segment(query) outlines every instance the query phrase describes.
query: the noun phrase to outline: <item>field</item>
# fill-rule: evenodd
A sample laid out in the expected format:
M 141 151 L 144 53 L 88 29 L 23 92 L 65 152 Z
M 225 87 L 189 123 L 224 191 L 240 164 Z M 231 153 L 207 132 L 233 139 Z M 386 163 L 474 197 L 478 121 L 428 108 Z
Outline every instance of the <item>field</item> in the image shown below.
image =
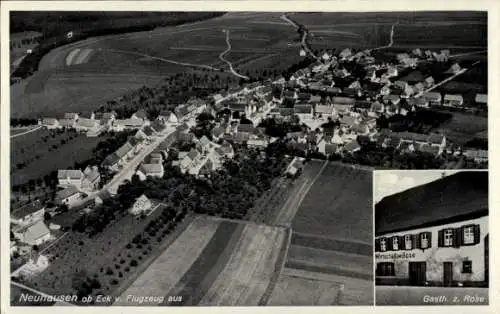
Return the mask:
M 487 117 L 484 117 L 470 114 L 466 114 L 458 112 L 452 112 L 453 116 L 451 120 L 441 126 L 437 131 L 443 134 L 451 141 L 456 144 L 461 145 L 473 139 L 478 138 L 484 138 L 485 134 L 487 135 L 488 125 L 488 121 Z
M 133 279 L 155 258 L 155 252 L 163 252 L 163 247 L 170 244 L 176 236 L 176 232 L 180 232 L 184 229 L 184 225 L 190 221 L 189 217 L 175 229 L 173 233 L 166 237 L 157 237 L 162 241 L 155 239 L 149 239 L 143 235 L 141 242 L 136 245 L 129 246 L 135 236 L 142 233 L 149 223 L 160 218 L 165 204 L 154 204 L 155 211 L 145 219 L 139 219 L 130 215 L 126 215 L 117 219 L 108 226 L 103 233 L 91 238 L 73 231 L 69 231 L 52 245 L 41 253 L 49 257 L 50 265 L 46 270 L 37 276 L 28 280 L 28 285 L 49 294 L 74 294 L 74 278 L 81 276 L 82 272 L 87 276 L 97 279 L 100 283 L 99 291 L 108 295 L 112 295 L 130 283 L 128 280 Z M 138 262 L 135 266 L 131 264 L 132 259 Z M 74 216 L 79 214 L 75 211 Z M 169 226 L 165 223 L 164 228 Z
M 284 268 L 279 278 L 267 305 L 366 305 L 373 304 L 372 217 L 371 190 L 371 170 L 332 162 L 311 160 L 304 168 L 300 176 L 296 180 L 281 179 L 256 204 L 258 221 L 293 228 Z
M 31 180 L 40 178 L 48 174 L 53 171 L 60 169 L 72 168 L 75 162 L 82 162 L 92 157 L 92 150 L 100 141 L 106 138 L 100 137 L 90 138 L 83 134 L 42 129 L 22 136 L 11 139 L 11 185 L 16 185 L 23 184 Z
M 376 286 L 376 304 L 381 306 L 388 305 L 474 305 L 489 305 L 488 288 L 458 288 L 436 287 L 408 287 L 386 286 Z M 438 301 L 427 300 L 428 296 L 437 297 L 445 297 Z
M 136 301 L 126 298 L 130 295 L 143 296 L 166 296 L 163 300 L 159 298 L 145 305 L 258 305 L 265 301 L 265 296 L 270 293 L 269 285 L 280 269 L 279 261 L 284 259 L 284 248 L 286 248 L 286 229 L 261 225 L 249 224 L 198 216 L 167 250 L 163 252 L 160 256 L 121 296 L 115 305 L 138 305 Z M 175 302 L 168 301 L 168 296 L 178 296 L 182 299 Z
M 280 12 L 250 12 L 246 13 L 228 13 L 223 16 L 195 23 L 171 27 L 162 27 L 151 31 L 103 36 L 84 40 L 54 49 L 42 58 L 38 72 L 27 81 L 12 86 L 11 112 L 13 117 L 47 115 L 60 112 L 97 108 L 107 100 L 112 100 L 127 91 L 146 85 L 152 85 L 161 80 L 164 76 L 200 66 L 211 66 L 228 71 L 228 67 L 218 57 L 227 47 L 222 29 L 230 30 L 230 40 L 232 48 L 227 57 L 238 70 L 255 69 L 278 69 L 278 73 L 299 60 L 298 32 L 291 25 L 280 19 Z M 400 19 L 395 35 L 395 45 L 412 46 L 425 44 L 443 47 L 485 47 L 485 35 L 486 16 L 480 13 L 467 12 L 448 16 L 438 13 L 412 14 L 398 13 L 370 14 L 348 13 L 291 13 L 292 17 L 310 29 L 310 38 L 312 49 L 372 48 L 389 44 L 390 26 Z M 421 40 L 425 34 L 426 42 Z M 457 25 L 461 26 L 458 33 Z

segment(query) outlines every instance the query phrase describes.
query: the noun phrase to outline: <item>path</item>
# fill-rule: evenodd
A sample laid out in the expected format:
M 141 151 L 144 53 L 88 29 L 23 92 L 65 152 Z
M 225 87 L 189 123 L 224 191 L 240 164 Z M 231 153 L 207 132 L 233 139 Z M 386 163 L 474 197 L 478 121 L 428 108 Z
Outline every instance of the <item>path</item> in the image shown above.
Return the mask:
M 470 69 L 471 68 L 464 68 L 452 76 L 434 85 L 426 90 L 425 90 L 421 93 L 424 94 L 446 83 L 454 79 L 460 75 L 464 73 Z M 470 66 L 472 67 L 479 63 L 481 61 L 477 61 Z
M 321 59 L 315 55 L 311 50 L 307 42 L 307 37 L 309 33 L 309 32 L 305 27 L 304 25 L 299 25 L 298 23 L 291 19 L 285 14 L 284 14 L 280 16 L 281 19 L 287 22 L 299 30 L 302 27 L 304 29 L 301 35 L 301 44 L 304 50 L 314 58 L 318 60 Z
M 238 77 L 248 80 L 250 78 L 246 76 L 240 74 L 235 71 L 231 62 L 224 58 L 225 55 L 231 51 L 231 46 L 229 38 L 230 34 L 230 31 L 228 30 L 223 30 L 224 33 L 225 31 L 226 37 L 227 49 L 222 52 L 219 56 L 219 59 L 224 62 L 227 63 L 232 74 Z
M 19 136 L 25 135 L 36 131 L 42 128 L 42 126 L 38 126 L 30 130 L 20 133 L 13 135 L 10 136 L 10 138 L 15 138 Z
M 398 23 L 398 21 L 391 26 L 390 37 L 389 43 L 387 45 L 371 49 L 369 50 L 371 51 L 383 49 L 392 47 L 394 43 L 394 39 L 395 27 Z
M 106 49 L 98 48 L 97 51 L 108 51 L 121 53 L 135 55 L 143 57 L 145 57 L 164 62 L 178 65 L 191 67 L 202 68 L 217 71 L 221 70 L 220 69 L 212 67 L 213 66 L 202 64 L 194 64 L 185 62 L 181 62 L 169 59 L 161 58 L 162 57 L 157 57 L 142 53 L 117 49 Z
M 275 220 L 274 225 L 290 227 L 294 218 L 304 199 L 313 185 L 321 175 L 324 170 L 328 164 L 328 160 L 326 160 L 319 171 L 316 175 L 312 180 L 306 180 L 295 195 L 287 199 L 279 211 L 279 213 Z

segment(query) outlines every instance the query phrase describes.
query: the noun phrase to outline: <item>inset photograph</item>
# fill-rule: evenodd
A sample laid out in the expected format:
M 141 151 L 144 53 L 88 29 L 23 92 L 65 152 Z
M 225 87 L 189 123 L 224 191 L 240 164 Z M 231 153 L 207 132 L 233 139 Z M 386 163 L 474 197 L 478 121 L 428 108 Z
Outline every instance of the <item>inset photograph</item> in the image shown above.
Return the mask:
M 376 305 L 488 305 L 489 269 L 488 185 L 488 171 L 468 171 L 432 170 L 430 171 L 378 171 L 374 173 L 376 293 Z

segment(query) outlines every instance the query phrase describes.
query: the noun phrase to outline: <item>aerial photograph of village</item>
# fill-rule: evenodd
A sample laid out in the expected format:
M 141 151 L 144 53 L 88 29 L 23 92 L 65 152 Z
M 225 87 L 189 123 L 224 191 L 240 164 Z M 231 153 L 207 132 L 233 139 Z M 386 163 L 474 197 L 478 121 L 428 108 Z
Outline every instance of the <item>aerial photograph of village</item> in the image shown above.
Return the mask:
M 387 273 L 375 273 L 374 254 L 380 243 L 374 243 L 373 174 L 376 170 L 426 170 L 451 171 L 488 168 L 487 12 L 474 11 L 382 12 L 256 12 L 10 11 L 10 306 L 311 306 L 374 305 L 375 281 Z

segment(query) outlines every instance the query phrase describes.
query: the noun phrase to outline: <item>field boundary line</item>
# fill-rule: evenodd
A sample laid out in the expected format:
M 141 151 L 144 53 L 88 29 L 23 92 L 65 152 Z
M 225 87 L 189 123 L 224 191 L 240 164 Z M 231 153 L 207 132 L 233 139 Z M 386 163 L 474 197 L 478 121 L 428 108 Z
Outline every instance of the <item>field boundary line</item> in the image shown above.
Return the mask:
M 286 231 L 286 235 L 283 240 L 283 245 L 277 260 L 275 264 L 275 269 L 266 289 L 264 293 L 258 303 L 259 306 L 267 305 L 272 294 L 280 277 L 281 277 L 281 273 L 285 266 L 287 260 L 288 254 L 289 249 L 291 245 L 292 233 L 292 229 L 287 227 Z
M 333 253 L 349 257 L 356 257 L 363 258 L 370 257 L 370 256 L 353 253 L 345 252 L 343 251 L 331 250 L 320 248 L 314 247 L 298 244 L 290 244 L 293 246 L 299 248 L 303 248 L 308 250 L 325 252 L 326 253 Z

